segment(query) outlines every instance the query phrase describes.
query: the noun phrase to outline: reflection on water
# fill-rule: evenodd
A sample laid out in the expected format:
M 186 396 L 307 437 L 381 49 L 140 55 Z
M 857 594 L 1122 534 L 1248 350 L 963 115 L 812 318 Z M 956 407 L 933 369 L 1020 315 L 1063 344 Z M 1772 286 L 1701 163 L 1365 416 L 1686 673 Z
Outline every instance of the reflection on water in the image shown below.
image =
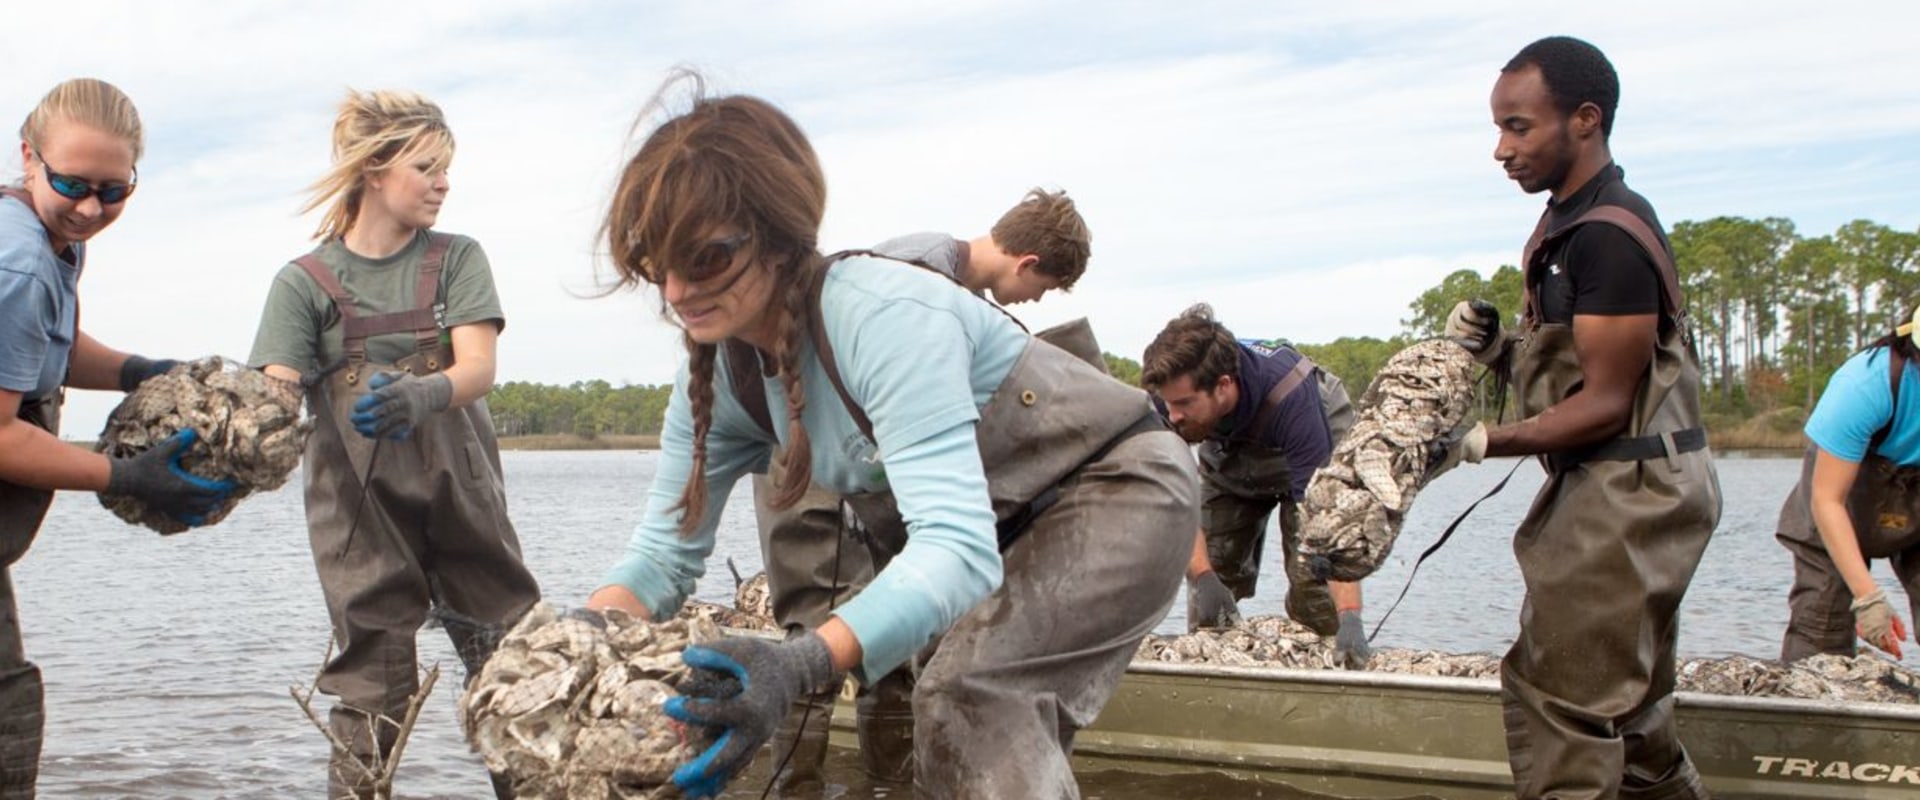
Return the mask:
M 220 527 L 164 538 L 122 524 L 86 495 L 61 495 L 35 547 L 15 570 L 29 655 L 42 666 L 48 684 L 49 724 L 41 788 L 46 797 L 306 797 L 321 794 L 326 745 L 288 696 L 289 686 L 309 684 L 326 650 L 327 618 L 311 564 L 297 479 L 288 489 L 250 499 Z M 656 457 L 650 453 L 505 453 L 511 507 L 530 566 L 554 603 L 579 603 L 623 550 Z M 1798 472 L 1793 459 L 1725 458 L 1719 464 L 1727 502 L 1725 517 L 1683 608 L 1682 655 L 1775 654 L 1785 615 L 1790 562 L 1772 539 L 1775 514 Z M 1503 494 L 1485 503 L 1448 546 L 1426 564 L 1375 645 L 1498 652 L 1511 642 L 1522 591 L 1507 543 L 1540 480 L 1537 468 L 1526 464 Z M 398 789 L 406 797 L 488 797 L 483 771 L 457 732 L 453 709 L 458 663 L 439 631 L 420 636 L 422 657 L 449 670 L 425 709 L 405 757 Z M 1414 557 L 1456 513 L 1505 474 L 1509 461 L 1456 469 L 1422 494 L 1392 559 L 1367 585 L 1370 620 L 1397 594 Z M 1088 798 L 1307 797 L 1216 778 L 1167 778 L 1110 772 L 1082 776 Z M 697 591 L 700 598 L 725 602 L 733 589 L 722 559 L 730 555 L 749 573 L 761 564 L 745 485 L 729 501 L 713 570 Z M 1244 608 L 1249 614 L 1279 613 L 1283 591 L 1270 579 Z M 756 797 L 765 779 L 744 782 L 728 797 Z M 1185 612 L 1177 601 L 1161 631 L 1178 631 Z M 875 796 L 874 792 L 849 782 L 840 796 Z

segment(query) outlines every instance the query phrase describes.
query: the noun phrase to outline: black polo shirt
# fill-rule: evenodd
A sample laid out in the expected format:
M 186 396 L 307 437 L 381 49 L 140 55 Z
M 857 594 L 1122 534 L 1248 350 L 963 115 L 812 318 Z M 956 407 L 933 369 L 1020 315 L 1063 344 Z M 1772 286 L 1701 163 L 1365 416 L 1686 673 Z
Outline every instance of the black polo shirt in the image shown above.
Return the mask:
M 1653 259 L 1627 232 L 1611 224 L 1591 223 L 1582 225 L 1550 246 L 1544 271 L 1536 278 L 1543 322 L 1570 324 L 1575 314 L 1617 316 L 1660 313 L 1663 309 L 1661 280 Z M 1660 235 L 1662 245 L 1672 252 L 1663 229 L 1648 200 L 1625 186 L 1623 169 L 1610 163 L 1578 190 L 1559 202 L 1549 201 L 1549 231 L 1564 226 L 1597 205 L 1618 205 L 1638 216 Z M 1663 315 L 1662 328 L 1669 324 Z

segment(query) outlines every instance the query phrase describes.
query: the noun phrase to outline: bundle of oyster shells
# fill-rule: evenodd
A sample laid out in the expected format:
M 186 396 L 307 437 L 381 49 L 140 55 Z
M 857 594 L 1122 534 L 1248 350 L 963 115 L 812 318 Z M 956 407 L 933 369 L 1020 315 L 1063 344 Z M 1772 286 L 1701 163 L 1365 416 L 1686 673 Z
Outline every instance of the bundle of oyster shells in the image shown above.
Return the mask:
M 203 524 L 217 524 L 249 493 L 279 488 L 300 462 L 313 421 L 302 417 L 299 387 L 214 356 L 180 364 L 165 374 L 146 379 L 113 410 L 94 449 L 112 457 L 129 457 L 165 442 L 183 429 L 195 429 L 199 439 L 180 459 L 182 469 L 208 479 L 230 479 L 238 485 L 226 502 L 207 515 Z M 187 524 L 151 510 L 133 497 L 100 493 L 100 503 L 126 522 L 145 526 L 165 535 L 188 530 Z
M 1473 358 L 1462 346 L 1450 340 L 1436 339 L 1413 344 L 1390 358 L 1358 401 L 1354 426 L 1334 447 L 1328 464 L 1314 473 L 1301 504 L 1300 554 L 1322 579 L 1356 581 L 1373 572 L 1385 561 L 1415 495 L 1427 484 L 1431 449 L 1468 418 L 1474 393 Z
M 518 797 L 587 800 L 679 797 L 671 774 L 708 744 L 704 729 L 686 726 L 664 714 L 664 704 L 691 674 L 680 655 L 687 646 L 720 638 L 721 632 L 712 622 L 696 617 L 680 617 L 654 624 L 617 611 L 560 614 L 543 602 L 535 606 L 509 632 L 460 700 L 458 712 L 469 740 L 493 771 L 508 776 Z

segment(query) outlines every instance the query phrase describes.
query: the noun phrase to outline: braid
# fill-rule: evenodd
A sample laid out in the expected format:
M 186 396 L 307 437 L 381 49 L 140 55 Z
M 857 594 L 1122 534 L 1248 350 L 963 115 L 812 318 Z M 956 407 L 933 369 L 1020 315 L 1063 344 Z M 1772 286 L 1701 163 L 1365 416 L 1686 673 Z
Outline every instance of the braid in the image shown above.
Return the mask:
M 714 400 L 714 374 L 717 346 L 697 344 L 690 336 L 683 336 L 690 353 L 688 393 L 694 425 L 694 433 L 691 464 L 688 481 L 676 509 L 682 512 L 679 531 L 684 535 L 692 535 L 704 515 L 708 489 L 705 474 L 708 456 L 707 438 L 712 422 L 712 408 Z
M 804 258 L 799 280 L 784 282 L 784 306 L 776 356 L 779 363 L 778 373 L 786 398 L 788 440 L 780 455 L 781 478 L 770 504 L 773 509 L 788 509 L 803 497 L 811 482 L 811 443 L 801 418 L 807 400 L 800 377 L 800 354 L 807 336 L 811 334 L 812 275 L 825 268 L 816 255 Z

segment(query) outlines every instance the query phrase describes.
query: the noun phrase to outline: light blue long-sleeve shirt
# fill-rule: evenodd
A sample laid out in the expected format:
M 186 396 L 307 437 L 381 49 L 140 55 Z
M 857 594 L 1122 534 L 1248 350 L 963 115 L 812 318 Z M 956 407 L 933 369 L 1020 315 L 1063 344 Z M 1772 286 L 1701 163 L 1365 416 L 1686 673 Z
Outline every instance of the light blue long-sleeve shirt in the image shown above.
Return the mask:
M 864 655 L 855 677 L 878 677 L 903 662 L 993 590 L 1002 579 L 993 512 L 974 431 L 982 409 L 1029 344 L 1030 336 L 1001 312 L 943 277 L 889 260 L 855 257 L 832 266 L 821 299 L 824 324 L 848 393 L 871 420 L 878 447 L 866 439 L 832 387 L 809 341 L 802 347 L 802 385 L 808 398 L 801 418 L 811 441 L 813 481 L 845 494 L 891 489 L 907 524 L 907 545 L 860 594 L 835 611 L 861 643 Z M 684 366 L 665 414 L 659 469 L 648 495 L 644 517 L 607 583 L 628 587 L 657 617 L 676 612 L 692 591 L 713 548 L 719 515 L 732 486 L 744 473 L 763 470 L 777 442 L 754 422 L 734 396 L 723 357 L 715 372 L 712 423 L 707 440 L 709 497 L 703 519 L 691 536 L 679 535 L 677 504 L 691 470 L 693 428 Z M 779 437 L 786 437 L 784 391 L 778 379 L 767 379 L 765 391 Z

